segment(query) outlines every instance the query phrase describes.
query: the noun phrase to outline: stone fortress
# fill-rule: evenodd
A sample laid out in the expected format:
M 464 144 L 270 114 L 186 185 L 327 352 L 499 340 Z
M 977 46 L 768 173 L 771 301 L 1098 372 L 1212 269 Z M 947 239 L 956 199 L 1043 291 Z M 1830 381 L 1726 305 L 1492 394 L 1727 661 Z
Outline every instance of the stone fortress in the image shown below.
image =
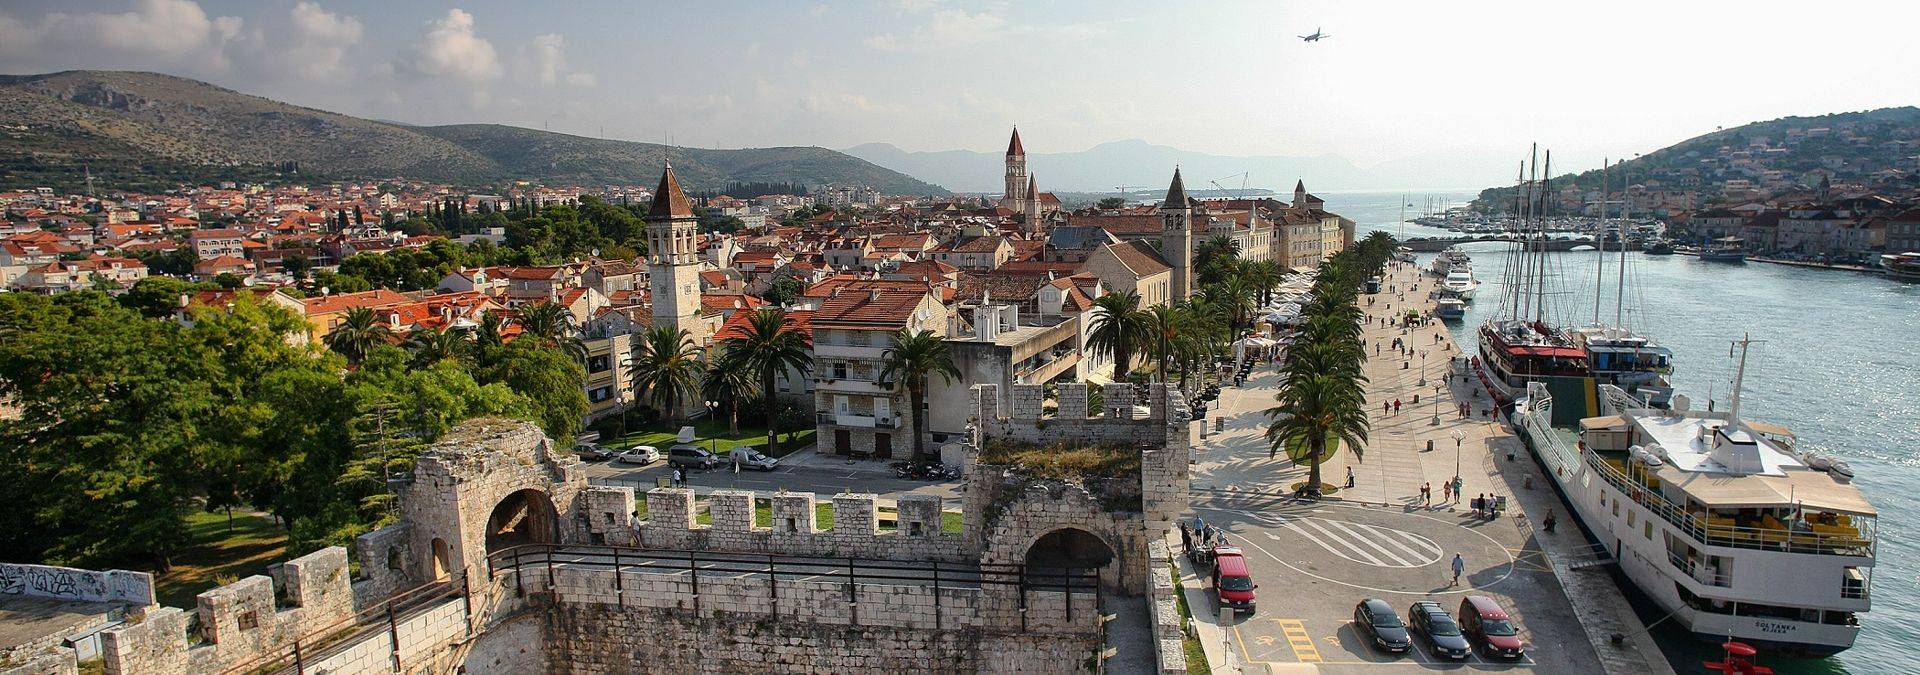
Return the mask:
M 0 565 L 0 580 L 58 572 L 87 578 L 86 583 L 0 585 L 0 610 L 28 602 L 61 603 L 75 621 L 42 623 L 44 635 L 13 639 L 0 656 L 0 675 L 72 673 L 96 659 L 107 674 L 330 673 L 926 672 L 1048 673 L 1097 671 L 1116 650 L 1136 649 L 1133 670 L 1186 672 L 1164 536 L 1187 503 L 1190 413 L 1174 388 L 1105 385 L 1102 410 L 1090 410 L 1087 384 L 1060 385 L 1054 410 L 1039 385 L 1015 385 L 1003 414 L 994 384 L 974 387 L 968 458 L 999 442 L 1041 446 L 1062 440 L 1138 450 L 1138 471 L 1083 480 L 1037 478 L 1027 467 L 976 462 L 967 468 L 959 531 L 945 525 L 939 497 L 908 494 L 889 507 L 871 494 L 832 495 L 830 526 L 822 526 L 822 501 L 813 493 L 718 491 L 697 498 L 691 489 L 590 486 L 580 464 L 527 422 L 476 419 L 452 431 L 422 455 L 410 476 L 393 484 L 400 501 L 397 522 L 356 539 L 352 567 L 345 548 L 330 547 L 278 565 L 269 573 L 203 592 L 192 610 L 157 606 L 145 574 Z M 1113 626 L 1131 621 L 1138 630 L 1115 636 Z

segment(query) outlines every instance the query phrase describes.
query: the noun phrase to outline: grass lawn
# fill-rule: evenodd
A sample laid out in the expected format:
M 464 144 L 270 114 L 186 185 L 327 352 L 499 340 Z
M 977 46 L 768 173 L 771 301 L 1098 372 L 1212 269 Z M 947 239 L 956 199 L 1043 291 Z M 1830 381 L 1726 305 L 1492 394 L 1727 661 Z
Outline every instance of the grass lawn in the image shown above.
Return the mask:
M 697 437 L 696 444 L 703 448 L 710 448 L 709 440 L 715 441 L 710 446 L 720 454 L 724 454 L 736 447 L 746 445 L 763 445 L 766 439 L 764 428 L 743 423 L 739 434 L 728 434 L 727 422 L 723 420 L 701 419 L 694 424 Z M 629 433 L 616 439 L 602 443 L 607 447 L 624 449 L 637 445 L 651 445 L 664 451 L 676 442 L 681 425 L 676 423 L 658 423 L 645 430 Z M 816 431 L 810 427 L 794 433 L 791 442 L 787 441 L 787 433 L 779 434 L 781 452 L 768 452 L 773 456 L 783 456 L 793 450 L 811 445 Z
M 285 533 L 268 518 L 236 511 L 233 516 L 233 527 L 229 531 L 225 512 L 209 513 L 196 511 L 186 519 L 191 543 L 173 556 L 174 570 L 157 578 L 155 592 L 160 603 L 172 607 L 193 608 L 197 594 L 219 585 L 257 574 L 264 574 L 268 565 L 284 556 L 287 540 Z

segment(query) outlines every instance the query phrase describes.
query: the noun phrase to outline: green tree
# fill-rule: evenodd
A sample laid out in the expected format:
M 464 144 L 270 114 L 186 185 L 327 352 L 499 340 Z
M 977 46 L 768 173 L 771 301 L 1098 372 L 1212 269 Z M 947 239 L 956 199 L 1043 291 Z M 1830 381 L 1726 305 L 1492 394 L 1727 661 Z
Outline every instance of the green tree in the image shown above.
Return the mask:
M 704 363 L 700 360 L 705 350 L 694 344 L 688 331 L 670 326 L 656 326 L 645 332 L 637 348 L 634 365 L 635 385 L 643 399 L 649 402 L 663 417 L 676 420 L 681 419 L 685 403 L 698 395 Z
M 525 337 L 537 340 L 542 346 L 557 349 L 583 361 L 586 356 L 586 349 L 573 324 L 573 315 L 563 306 L 548 300 L 523 308 L 520 318 Z
M 781 372 L 806 373 L 812 362 L 812 347 L 809 336 L 797 328 L 785 310 L 778 307 L 768 307 L 753 311 L 740 331 L 722 340 L 730 353 L 738 353 L 743 362 L 758 378 L 758 390 L 763 398 L 769 449 L 775 448 L 776 408 L 776 379 Z
M 415 331 L 406 340 L 406 348 L 412 354 L 415 365 L 421 367 L 430 366 L 444 362 L 459 364 L 464 363 L 469 352 L 471 345 L 464 333 L 446 328 L 428 328 Z
M 952 355 L 944 340 L 930 331 L 913 331 L 907 327 L 891 334 L 891 345 L 883 354 L 885 363 L 880 376 L 882 380 L 901 382 L 908 391 L 912 418 L 914 461 L 921 462 L 938 461 L 925 449 L 926 421 L 925 397 L 931 375 L 941 375 L 948 383 L 962 375 L 953 362 Z
M 1094 301 L 1095 314 L 1092 320 L 1089 336 L 1089 346 L 1097 356 L 1114 358 L 1113 381 L 1125 382 L 1135 352 L 1146 346 L 1151 329 L 1146 312 L 1141 309 L 1139 296 L 1132 291 L 1107 293 Z
M 705 400 L 717 403 L 726 416 L 730 435 L 738 436 L 740 404 L 755 395 L 757 379 L 745 355 L 724 343 L 711 366 L 705 370 L 702 380 L 701 392 Z M 767 450 L 774 449 L 770 443 Z
M 1102 198 L 1097 204 L 1097 208 L 1104 209 L 1116 209 L 1124 207 L 1127 203 L 1126 199 L 1122 197 L 1110 197 Z
M 589 408 L 584 391 L 585 371 L 578 360 L 556 349 L 545 347 L 532 340 L 515 340 L 502 349 L 499 359 L 489 370 L 487 383 L 502 383 L 529 402 L 531 419 L 537 420 L 549 437 L 563 443 L 569 443 L 577 437 Z
M 120 295 L 118 299 L 121 304 L 137 311 L 150 318 L 162 318 L 172 316 L 181 306 L 181 298 L 197 291 L 199 286 L 176 278 L 163 276 L 149 276 L 136 281 L 128 291 Z
M 1276 397 L 1278 405 L 1265 411 L 1270 420 L 1266 434 L 1271 456 L 1284 449 L 1294 461 L 1308 463 L 1309 475 L 1305 493 L 1317 496 L 1321 482 L 1321 463 L 1330 455 L 1329 440 L 1340 441 L 1361 458 L 1370 424 L 1366 411 L 1364 363 L 1367 354 L 1360 341 L 1364 313 L 1356 306 L 1357 284 L 1352 252 L 1342 252 L 1321 267 L 1314 284 L 1314 300 L 1302 309 L 1304 323 L 1283 363 L 1286 379 Z
M 348 310 L 340 322 L 325 338 L 325 342 L 330 349 L 346 357 L 351 365 L 360 363 L 374 347 L 388 343 L 392 335 L 390 327 L 380 319 L 372 309 L 365 307 L 355 307 Z

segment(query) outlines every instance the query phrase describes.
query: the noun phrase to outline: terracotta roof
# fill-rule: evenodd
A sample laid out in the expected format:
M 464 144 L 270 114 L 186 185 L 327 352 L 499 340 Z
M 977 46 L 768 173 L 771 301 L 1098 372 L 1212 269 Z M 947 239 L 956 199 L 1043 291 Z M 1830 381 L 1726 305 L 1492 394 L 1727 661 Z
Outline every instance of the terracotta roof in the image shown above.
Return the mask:
M 913 312 L 928 294 L 930 290 L 923 287 L 917 290 L 872 288 L 846 291 L 824 300 L 813 320 L 813 326 L 820 327 L 883 330 L 897 330 L 905 327 L 913 317 Z
M 1074 273 L 1079 268 L 1079 263 L 1048 261 L 1012 261 L 1004 264 L 994 270 L 994 274 L 1010 274 L 1046 276 L 1050 271 L 1057 277 L 1063 277 Z
M 1144 241 L 1133 241 L 1110 245 L 1106 248 L 1125 266 L 1138 277 L 1142 278 L 1170 270 L 1170 266 L 1161 259 L 1158 252 Z
M 751 316 L 752 312 L 736 312 L 727 319 L 719 331 L 713 336 L 716 341 L 742 337 L 746 334 L 746 327 Z M 811 339 L 812 333 L 812 323 L 815 312 L 808 310 L 792 310 L 785 313 L 789 320 L 788 328 L 806 335 Z
M 664 170 L 647 215 L 648 218 L 676 218 L 693 216 L 690 203 L 687 199 L 670 164 L 668 164 Z
M 377 307 L 410 301 L 406 295 L 386 289 L 376 289 L 364 292 L 335 294 L 326 296 L 300 299 L 306 314 L 310 316 L 320 314 L 338 312 L 357 307 Z
M 1149 236 L 1156 236 L 1164 229 L 1159 215 L 1154 213 L 1143 214 L 1085 215 L 1073 215 L 1069 217 L 1069 224 L 1075 226 L 1084 226 L 1097 227 L 1118 238 Z
M 983 275 L 969 275 L 960 280 L 957 298 L 969 301 L 981 301 L 985 300 L 1014 302 L 1023 301 L 1033 298 L 1040 288 L 1049 284 L 1049 280 L 1045 276 L 985 274 Z
M 741 294 L 702 294 L 701 299 L 703 311 L 710 313 L 746 309 L 750 310 L 766 305 L 766 301 L 754 296 Z

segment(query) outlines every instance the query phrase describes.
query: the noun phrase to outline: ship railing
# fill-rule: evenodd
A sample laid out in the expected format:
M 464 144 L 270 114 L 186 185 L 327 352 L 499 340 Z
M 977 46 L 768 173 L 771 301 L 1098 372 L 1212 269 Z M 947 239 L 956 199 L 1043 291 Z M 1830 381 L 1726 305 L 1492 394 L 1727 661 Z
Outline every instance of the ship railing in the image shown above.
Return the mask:
M 1677 569 L 1699 582 L 1718 587 L 1731 587 L 1730 577 L 1726 572 L 1700 564 L 1695 560 L 1675 551 L 1669 551 L 1669 562 Z
M 1589 449 L 1582 452 L 1587 467 L 1621 493 L 1667 521 L 1696 542 L 1707 545 L 1747 549 L 1819 554 L 1872 557 L 1875 546 L 1873 536 L 1864 530 L 1842 534 L 1799 531 L 1791 529 L 1749 527 L 1709 522 L 1704 514 L 1691 512 L 1669 501 L 1656 489 L 1650 488 L 1626 476 Z

